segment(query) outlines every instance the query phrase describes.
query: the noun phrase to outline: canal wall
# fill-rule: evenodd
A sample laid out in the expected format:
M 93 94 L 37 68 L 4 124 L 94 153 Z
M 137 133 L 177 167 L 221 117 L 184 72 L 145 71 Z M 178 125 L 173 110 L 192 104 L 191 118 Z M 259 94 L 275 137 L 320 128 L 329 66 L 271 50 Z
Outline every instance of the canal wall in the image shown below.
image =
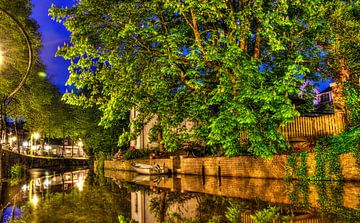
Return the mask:
M 221 157 L 197 158 L 187 158 L 182 156 L 178 157 L 171 157 L 168 159 L 150 159 L 128 160 L 107 160 L 104 164 L 104 169 L 113 170 L 120 170 L 133 171 L 130 165 L 131 162 L 150 164 L 157 164 L 169 168 L 173 173 L 189 175 L 223 176 L 228 177 L 268 178 L 275 179 L 282 179 L 287 178 L 298 179 L 299 177 L 294 170 L 291 170 L 288 155 L 274 155 L 272 160 L 268 160 L 257 157 L 249 156 L 231 157 L 233 158 Z M 360 169 L 355 158 L 351 153 L 339 155 L 339 160 L 340 170 L 343 180 L 360 181 Z M 316 157 L 314 153 L 308 153 L 305 160 L 306 168 L 306 175 L 311 178 L 316 179 Z M 298 165 L 300 167 L 300 159 L 297 159 Z M 332 164 L 325 164 L 328 166 Z M 329 177 L 334 177 L 330 175 Z

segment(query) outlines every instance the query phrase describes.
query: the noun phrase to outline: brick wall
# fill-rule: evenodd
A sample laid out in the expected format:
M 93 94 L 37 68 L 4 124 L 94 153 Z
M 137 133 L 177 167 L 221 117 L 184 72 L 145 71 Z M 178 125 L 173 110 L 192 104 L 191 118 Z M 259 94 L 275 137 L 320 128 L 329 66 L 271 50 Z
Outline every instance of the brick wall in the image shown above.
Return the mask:
M 220 171 L 221 176 L 261 178 L 284 179 L 286 176 L 286 168 L 288 167 L 286 155 L 278 155 L 269 160 L 249 156 L 245 156 L 229 158 L 223 157 L 201 158 L 185 158 L 181 156 L 180 158 L 172 157 L 168 159 L 147 159 L 126 161 L 119 160 L 105 161 L 104 168 L 107 169 L 132 171 L 130 164 L 132 162 L 148 164 L 157 164 L 168 168 L 180 174 L 201 175 L 203 171 L 205 175 L 213 176 L 217 176 Z M 340 160 L 343 176 L 345 180 L 349 180 L 360 181 L 360 170 L 357 165 L 355 157 L 351 154 L 340 154 Z M 309 176 L 315 176 L 316 165 L 315 158 L 315 154 L 309 152 L 307 159 L 307 172 Z M 296 179 L 296 175 L 290 175 L 291 177 Z
M 104 163 L 104 169 L 111 170 L 117 170 L 130 171 L 134 171 L 130 164 L 134 162 L 134 163 L 151 164 L 153 165 L 158 164 L 159 166 L 168 168 L 169 170 L 173 170 L 174 168 L 174 159 L 176 159 L 172 157 L 168 159 L 145 159 L 125 160 L 106 160 Z
M 268 160 L 260 158 L 248 156 L 235 157 L 231 158 L 222 157 L 208 158 L 186 158 L 180 157 L 180 168 L 176 171 L 181 174 L 186 174 L 201 175 L 203 170 L 205 175 L 217 176 L 220 170 L 221 176 L 243 177 L 262 178 L 283 179 L 286 175 L 287 159 L 287 155 L 275 155 L 272 160 Z M 356 158 L 351 154 L 340 154 L 340 159 L 342 174 L 345 180 L 351 180 L 360 181 L 360 170 L 356 164 Z M 315 176 L 316 164 L 314 153 L 309 153 L 307 159 L 307 170 L 308 176 Z M 296 179 L 296 175 L 291 175 L 292 178 Z
M 202 169 L 204 168 L 205 175 L 218 175 L 219 169 L 220 169 L 221 176 L 251 177 L 260 178 L 279 178 L 283 179 L 285 176 L 285 172 L 286 156 L 274 156 L 274 160 L 268 160 L 247 156 L 240 156 L 242 157 L 225 158 L 227 157 L 207 158 L 186 158 L 180 157 L 180 169 L 177 171 L 182 174 L 193 174 L 197 175 L 202 173 Z

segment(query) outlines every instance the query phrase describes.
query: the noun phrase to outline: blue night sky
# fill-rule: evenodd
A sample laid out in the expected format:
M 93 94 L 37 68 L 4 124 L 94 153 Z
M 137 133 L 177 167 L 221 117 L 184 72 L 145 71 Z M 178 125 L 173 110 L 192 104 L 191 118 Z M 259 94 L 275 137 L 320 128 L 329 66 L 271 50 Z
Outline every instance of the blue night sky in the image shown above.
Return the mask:
M 41 50 L 40 54 L 43 64 L 45 64 L 47 68 L 47 73 L 50 81 L 56 85 L 60 88 L 60 92 L 65 92 L 65 83 L 68 77 L 69 73 L 67 68 L 71 62 L 65 60 L 61 57 L 55 57 L 58 46 L 61 46 L 65 42 L 69 41 L 69 37 L 70 33 L 63 25 L 52 20 L 48 14 L 48 10 L 53 3 L 59 7 L 72 6 L 75 0 L 31 0 L 33 5 L 32 18 L 36 20 L 40 27 L 39 30 L 42 36 L 41 39 L 42 39 L 43 47 Z

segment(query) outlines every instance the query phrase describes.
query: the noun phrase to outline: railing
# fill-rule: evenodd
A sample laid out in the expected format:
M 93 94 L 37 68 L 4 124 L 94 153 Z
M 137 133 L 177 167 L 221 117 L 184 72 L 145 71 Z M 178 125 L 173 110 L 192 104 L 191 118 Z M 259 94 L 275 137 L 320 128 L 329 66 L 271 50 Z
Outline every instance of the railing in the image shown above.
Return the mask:
M 282 135 L 284 135 L 286 140 L 290 140 L 296 138 L 307 138 L 336 135 L 342 132 L 344 128 L 345 124 L 344 117 L 341 113 L 335 114 L 323 115 L 311 117 L 295 117 L 293 122 L 290 123 L 280 129 Z M 240 142 L 246 142 L 248 139 L 246 132 L 242 132 L 239 139 Z
M 287 140 L 292 138 L 301 137 L 316 137 L 323 136 L 334 135 L 338 134 L 342 132 L 344 128 L 344 119 L 343 115 L 338 113 L 338 114 L 323 115 L 315 117 L 296 117 L 292 123 L 290 123 L 281 129 L 281 133 L 284 135 Z
M 73 153 L 72 155 L 68 150 L 72 147 L 65 146 L 65 149 L 61 152 L 59 152 L 58 148 L 55 147 L 50 150 L 52 151 L 47 151 L 39 149 L 35 150 L 36 151 L 25 150 L 24 148 L 20 147 L 20 151 L 16 148 L 11 148 L 8 146 L 4 145 L 1 150 L 6 150 L 6 151 L 24 156 L 30 157 L 34 157 L 50 159 L 88 159 L 88 157 L 85 153 L 77 154 Z M 63 147 L 57 146 L 62 149 Z

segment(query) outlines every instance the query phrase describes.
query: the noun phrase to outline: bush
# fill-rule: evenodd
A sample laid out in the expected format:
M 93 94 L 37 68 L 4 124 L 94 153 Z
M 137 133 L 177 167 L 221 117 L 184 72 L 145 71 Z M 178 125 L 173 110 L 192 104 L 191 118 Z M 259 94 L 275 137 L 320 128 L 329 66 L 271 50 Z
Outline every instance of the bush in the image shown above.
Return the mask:
M 10 170 L 11 180 L 11 184 L 17 184 L 26 177 L 26 171 L 27 171 L 25 166 L 18 164 L 16 164 L 12 166 Z
M 126 160 L 142 158 L 147 158 L 152 151 L 148 150 L 129 150 L 124 154 L 123 158 Z

